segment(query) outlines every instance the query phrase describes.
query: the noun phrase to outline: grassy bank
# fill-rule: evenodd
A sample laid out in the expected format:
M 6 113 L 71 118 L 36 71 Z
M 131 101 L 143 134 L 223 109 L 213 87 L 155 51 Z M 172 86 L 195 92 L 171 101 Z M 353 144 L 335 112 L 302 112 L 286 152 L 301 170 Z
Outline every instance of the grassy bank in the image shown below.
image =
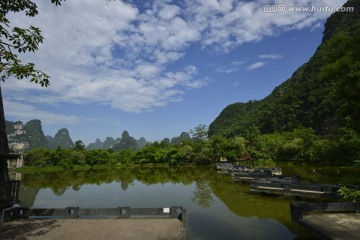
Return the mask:
M 41 167 L 25 166 L 26 167 L 18 168 L 17 167 L 16 172 L 22 173 L 26 173 L 43 172 L 57 172 L 64 171 L 64 168 L 61 166 L 51 166 Z
M 89 165 L 75 165 L 70 169 L 65 169 L 64 167 L 60 166 L 49 166 L 41 167 L 27 166 L 19 168 L 16 169 L 16 172 L 23 173 L 47 172 L 60 172 L 66 170 L 73 170 L 78 171 L 87 170 L 114 169 L 128 168 L 139 167 L 166 167 L 171 166 L 167 163 L 156 164 L 148 163 L 144 164 L 136 163 L 133 163 L 129 164 L 99 164 L 91 166 Z

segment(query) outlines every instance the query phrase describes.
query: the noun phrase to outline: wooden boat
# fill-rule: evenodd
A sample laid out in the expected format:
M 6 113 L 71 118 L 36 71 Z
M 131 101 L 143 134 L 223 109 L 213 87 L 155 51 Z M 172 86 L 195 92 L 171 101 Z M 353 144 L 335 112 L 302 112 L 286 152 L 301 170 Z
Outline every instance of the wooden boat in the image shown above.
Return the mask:
M 233 183 L 234 182 L 248 183 L 253 181 L 265 183 L 276 182 L 289 183 L 293 183 L 300 182 L 300 176 L 298 175 L 289 176 L 281 175 L 280 176 L 274 175 L 267 173 L 256 172 L 254 173 L 243 173 L 232 176 Z
M 257 172 L 258 171 L 266 173 L 269 173 L 274 176 L 281 176 L 282 174 L 282 169 L 280 168 L 257 168 Z
M 272 183 L 270 182 L 287 183 L 296 183 L 300 182 L 300 177 L 299 175 L 295 175 L 289 176 L 282 175 L 280 176 L 273 176 L 256 180 L 257 182 Z
M 252 171 L 254 170 L 250 167 L 243 165 L 233 165 L 233 166 L 230 170 L 232 174 L 236 174 L 240 172 L 247 172 Z
M 234 165 L 230 170 L 233 176 L 234 175 L 235 175 L 243 173 L 261 173 L 270 175 L 274 175 L 278 176 L 282 175 L 282 171 L 281 168 L 252 168 L 247 166 L 241 165 Z
M 266 182 L 254 181 L 250 183 L 250 191 L 260 193 L 287 195 L 306 197 L 312 198 L 335 199 L 339 198 L 337 192 L 342 185 L 317 184 L 318 183 L 305 183 L 297 182 L 293 183 L 279 182 Z
M 233 182 L 242 183 L 249 183 L 249 182 L 272 177 L 272 175 L 266 173 L 256 172 L 244 172 L 242 173 L 237 173 L 236 175 L 232 175 L 232 180 Z
M 232 163 L 226 162 L 222 162 L 220 163 L 216 163 L 214 164 L 214 168 L 217 170 L 223 170 L 230 171 L 233 167 L 234 165 Z

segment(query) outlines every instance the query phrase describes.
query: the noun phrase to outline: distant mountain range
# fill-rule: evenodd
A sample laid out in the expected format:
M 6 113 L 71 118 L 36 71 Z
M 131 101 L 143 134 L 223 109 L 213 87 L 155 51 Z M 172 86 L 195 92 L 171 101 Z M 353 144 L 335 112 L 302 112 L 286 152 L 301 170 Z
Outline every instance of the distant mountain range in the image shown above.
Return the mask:
M 11 121 L 6 121 L 6 131 L 8 139 L 10 151 L 17 152 L 24 152 L 28 150 L 33 148 L 40 147 L 56 149 L 58 146 L 62 148 L 73 148 L 74 144 L 66 128 L 61 129 L 56 133 L 54 137 L 50 136 L 45 136 L 42 127 L 40 120 L 29 120 L 25 125 L 20 121 L 13 122 Z
M 20 121 L 13 122 L 11 121 L 6 121 L 6 130 L 10 151 L 19 153 L 25 152 L 33 148 L 40 147 L 55 149 L 58 147 L 65 148 L 74 148 L 75 145 L 70 136 L 69 131 L 65 128 L 60 129 L 53 137 L 48 135 L 46 137 L 42 129 L 42 125 L 40 120 L 35 119 L 28 121 L 25 125 Z M 137 140 L 129 135 L 128 131 L 123 131 L 121 138 L 107 137 L 103 143 L 98 137 L 94 143 L 90 143 L 86 148 L 87 150 L 106 149 L 120 150 L 131 149 L 135 150 L 143 147 L 148 143 L 144 137 Z M 190 134 L 183 132 L 177 137 L 173 137 L 171 140 L 166 137 L 163 141 L 170 144 L 170 143 L 175 144 L 185 140 L 190 140 Z

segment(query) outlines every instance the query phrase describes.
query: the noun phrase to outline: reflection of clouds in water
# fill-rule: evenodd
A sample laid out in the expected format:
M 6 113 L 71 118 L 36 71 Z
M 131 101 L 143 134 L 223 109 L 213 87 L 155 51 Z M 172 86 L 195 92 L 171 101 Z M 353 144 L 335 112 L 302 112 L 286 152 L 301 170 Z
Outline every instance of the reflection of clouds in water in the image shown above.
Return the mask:
M 228 240 L 247 239 L 255 240 L 270 239 L 276 239 L 281 240 L 290 239 L 294 239 L 295 235 L 291 232 L 282 224 L 275 220 L 269 219 L 263 219 L 256 217 L 240 217 L 229 213 L 224 209 L 220 209 L 216 210 L 210 207 L 211 211 L 215 211 L 218 217 L 214 217 L 213 214 L 209 214 L 209 210 L 202 212 L 191 212 L 188 216 L 188 227 L 187 236 L 189 239 L 204 240 L 211 240 L 224 239 Z

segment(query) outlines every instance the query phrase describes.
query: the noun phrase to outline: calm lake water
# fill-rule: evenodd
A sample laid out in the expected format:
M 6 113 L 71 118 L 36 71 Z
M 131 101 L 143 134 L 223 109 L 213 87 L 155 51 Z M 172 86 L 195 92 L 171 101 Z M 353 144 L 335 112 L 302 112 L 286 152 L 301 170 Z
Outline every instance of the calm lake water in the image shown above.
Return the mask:
M 230 182 L 230 176 L 218 174 L 211 167 L 197 166 L 182 166 L 180 167 L 152 167 L 87 171 L 70 171 L 58 173 L 45 173 L 23 174 L 21 184 L 20 196 L 21 206 L 36 208 L 63 208 L 69 206 L 78 206 L 82 208 L 110 208 L 123 206 L 138 207 L 167 207 L 181 205 L 187 209 L 187 238 L 191 240 L 234 239 L 312 239 L 311 235 L 291 222 L 289 206 L 290 201 L 310 201 L 302 199 L 257 195 L 249 191 L 249 186 Z M 360 185 L 360 168 L 297 167 L 282 167 L 284 174 L 300 174 L 303 181 L 325 183 L 343 183 Z

